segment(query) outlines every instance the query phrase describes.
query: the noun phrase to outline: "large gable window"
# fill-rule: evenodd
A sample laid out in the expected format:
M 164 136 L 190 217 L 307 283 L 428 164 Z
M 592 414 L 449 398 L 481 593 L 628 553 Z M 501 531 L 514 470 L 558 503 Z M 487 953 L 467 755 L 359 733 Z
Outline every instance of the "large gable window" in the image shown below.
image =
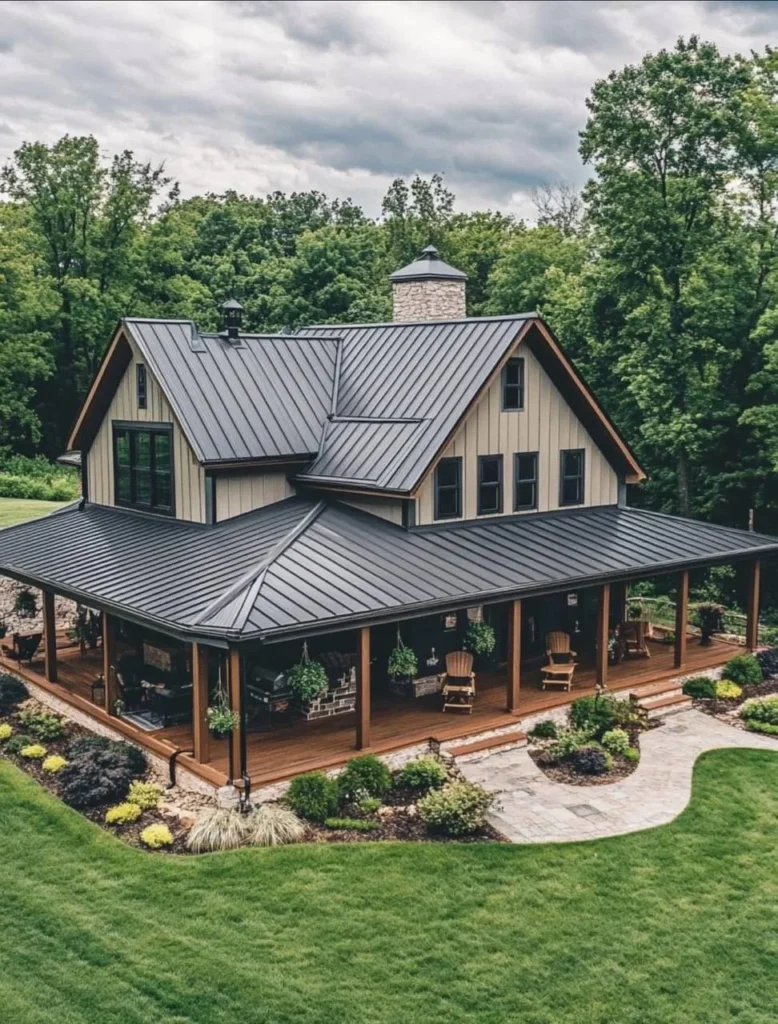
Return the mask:
M 581 505 L 584 500 L 584 479 L 585 453 L 583 449 L 561 450 L 560 483 L 560 506 Z
M 503 511 L 502 474 L 503 459 L 501 455 L 483 455 L 478 457 L 478 515 L 498 514 Z
M 519 511 L 537 509 L 538 469 L 538 453 L 534 452 L 516 453 L 514 457 L 514 510 Z
M 512 357 L 507 362 L 502 373 L 502 409 L 508 411 L 515 411 L 524 409 L 524 359 L 520 357 Z
M 174 512 L 173 493 L 172 429 L 170 425 L 156 425 L 114 424 L 113 433 L 115 491 L 115 504 L 170 515 Z
M 462 460 L 460 456 L 440 459 L 435 470 L 435 519 L 459 518 L 462 514 Z

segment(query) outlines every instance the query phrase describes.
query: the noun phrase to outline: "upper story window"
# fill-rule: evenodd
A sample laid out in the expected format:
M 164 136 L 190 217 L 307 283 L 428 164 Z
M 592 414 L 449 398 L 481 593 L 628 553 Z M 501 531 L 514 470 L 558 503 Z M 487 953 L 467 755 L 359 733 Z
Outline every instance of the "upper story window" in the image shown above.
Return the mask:
M 537 509 L 538 500 L 538 453 L 533 451 L 528 453 L 516 453 L 514 457 L 514 511 Z
M 560 506 L 566 506 L 583 504 L 584 498 L 585 453 L 583 449 L 561 450 L 560 483 Z
M 461 457 L 442 458 L 436 465 L 434 483 L 435 505 L 435 519 L 459 518 L 462 514 L 462 461 Z
M 478 500 L 477 511 L 478 515 L 499 514 L 503 509 L 503 455 L 483 455 L 478 457 Z
M 524 406 L 524 359 L 520 357 L 512 357 L 507 362 L 502 372 L 502 410 L 522 410 Z
M 138 363 L 136 369 L 137 397 L 137 405 L 139 409 L 146 409 L 147 405 L 147 376 L 145 364 Z
M 114 424 L 113 431 L 115 504 L 170 515 L 174 512 L 173 493 L 172 426 L 166 425 Z

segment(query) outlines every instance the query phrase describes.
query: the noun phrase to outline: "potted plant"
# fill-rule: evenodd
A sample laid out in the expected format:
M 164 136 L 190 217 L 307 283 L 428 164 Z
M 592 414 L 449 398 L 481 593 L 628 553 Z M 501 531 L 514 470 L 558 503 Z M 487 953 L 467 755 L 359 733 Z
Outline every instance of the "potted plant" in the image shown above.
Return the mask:
M 402 694 L 410 693 L 411 685 L 418 672 L 418 661 L 415 651 L 411 648 L 404 645 L 398 630 L 397 643 L 391 652 L 388 660 L 387 671 L 391 681 L 393 690 Z
M 724 623 L 723 619 L 724 609 L 721 605 L 713 603 L 706 603 L 696 606 L 696 621 L 701 631 L 700 645 L 709 646 L 712 642 L 712 635 L 717 632 L 722 632 L 724 628 Z
M 234 730 L 239 726 L 239 714 L 231 709 L 225 692 L 220 688 L 213 703 L 207 709 L 206 714 L 210 731 L 214 738 L 220 739 L 229 737 Z
M 617 634 L 612 634 L 608 641 L 608 663 L 611 665 L 617 665 L 623 660 L 624 654 L 623 645 Z
M 22 588 L 17 594 L 15 599 L 14 608 L 15 613 L 21 617 L 28 618 L 33 618 L 37 613 L 37 602 L 34 593 L 26 588 Z
M 309 658 L 307 647 L 304 643 L 302 660 L 292 668 L 287 675 L 289 688 L 301 704 L 308 704 L 329 688 L 329 680 L 325 668 L 321 663 Z
M 494 628 L 488 623 L 484 621 L 471 621 L 467 628 L 464 640 L 464 648 L 474 654 L 482 664 L 488 661 L 496 646 L 496 634 Z

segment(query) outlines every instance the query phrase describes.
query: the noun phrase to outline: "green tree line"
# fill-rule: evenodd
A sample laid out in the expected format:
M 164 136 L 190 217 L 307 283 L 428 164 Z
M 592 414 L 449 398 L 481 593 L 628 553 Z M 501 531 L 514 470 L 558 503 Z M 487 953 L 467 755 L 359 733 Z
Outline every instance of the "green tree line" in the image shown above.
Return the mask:
M 207 330 L 219 327 L 219 303 L 232 294 L 244 304 L 247 327 L 269 331 L 320 322 L 384 320 L 392 316 L 388 274 L 433 242 L 446 260 L 468 272 L 468 309 L 471 316 L 537 310 L 547 319 L 648 470 L 651 479 L 631 499 L 653 507 L 745 526 L 753 508 L 757 528 L 778 530 L 778 301 L 776 297 L 776 200 L 778 193 L 778 55 L 771 49 L 746 56 L 727 56 L 694 36 L 596 82 L 587 101 L 588 118 L 580 137 L 580 155 L 592 174 L 582 193 L 555 184 L 536 191 L 537 219 L 531 223 L 491 210 L 462 213 L 440 175 L 392 182 L 378 218 L 368 217 L 357 205 L 313 192 L 256 197 L 230 192 L 183 199 L 162 166 L 139 162 L 129 150 L 105 162 L 94 137 L 24 144 L 2 170 L 0 214 L 0 446 L 7 453 L 58 455 L 117 320 L 124 315 L 188 317 Z

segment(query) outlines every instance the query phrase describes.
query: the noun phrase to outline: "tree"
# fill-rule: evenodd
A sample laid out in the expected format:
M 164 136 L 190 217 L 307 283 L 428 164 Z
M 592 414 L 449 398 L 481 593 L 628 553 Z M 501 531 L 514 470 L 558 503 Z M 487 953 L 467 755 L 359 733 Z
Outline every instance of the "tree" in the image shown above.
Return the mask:
M 531 190 L 530 196 L 537 211 L 537 222 L 539 226 L 554 226 L 565 236 L 577 234 L 581 228 L 584 210 L 583 198 L 580 191 L 564 182 L 551 183 L 546 182 Z

